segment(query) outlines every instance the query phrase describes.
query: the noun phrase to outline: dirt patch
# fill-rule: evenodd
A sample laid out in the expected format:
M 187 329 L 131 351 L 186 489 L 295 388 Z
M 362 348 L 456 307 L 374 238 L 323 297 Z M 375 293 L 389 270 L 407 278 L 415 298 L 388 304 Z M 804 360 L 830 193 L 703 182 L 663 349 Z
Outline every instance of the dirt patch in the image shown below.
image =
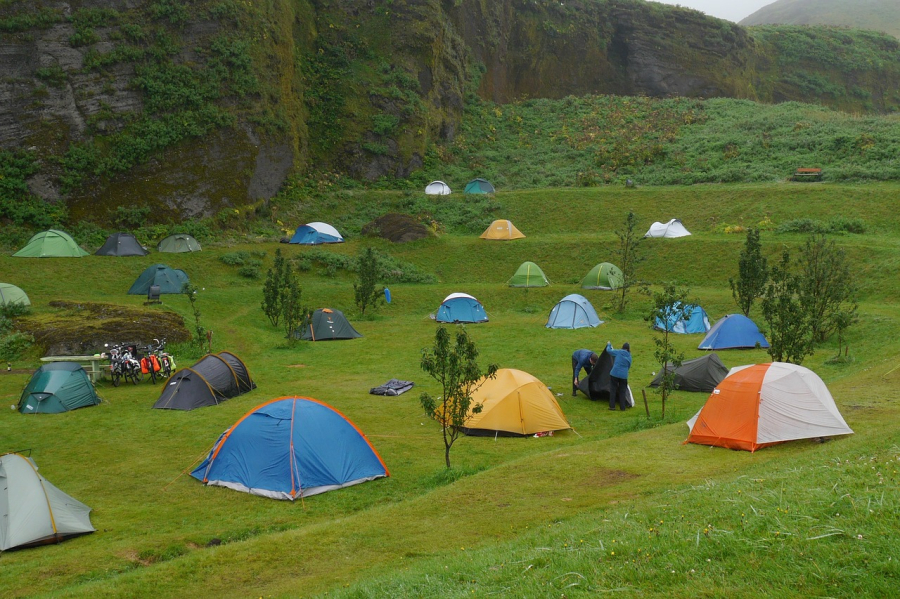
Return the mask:
M 594 487 L 612 486 L 618 484 L 641 477 L 640 475 L 618 470 L 608 469 L 601 469 L 596 472 L 586 480 L 587 485 Z
M 171 311 L 156 309 L 147 309 L 110 304 L 62 301 L 53 301 L 48 305 L 57 309 L 57 313 L 18 318 L 15 327 L 34 336 L 36 345 L 47 355 L 65 356 L 70 355 L 91 355 L 103 351 L 105 343 L 130 343 L 146 345 L 156 338 L 174 342 L 188 341 L 191 337 L 181 316 Z
M 427 237 L 431 234 L 428 228 L 409 215 L 394 213 L 388 213 L 363 226 L 362 231 L 364 235 L 378 236 L 395 243 L 403 243 L 413 241 Z
M 288 365 L 289 368 L 304 368 L 307 366 L 304 364 L 297 364 L 293 365 Z

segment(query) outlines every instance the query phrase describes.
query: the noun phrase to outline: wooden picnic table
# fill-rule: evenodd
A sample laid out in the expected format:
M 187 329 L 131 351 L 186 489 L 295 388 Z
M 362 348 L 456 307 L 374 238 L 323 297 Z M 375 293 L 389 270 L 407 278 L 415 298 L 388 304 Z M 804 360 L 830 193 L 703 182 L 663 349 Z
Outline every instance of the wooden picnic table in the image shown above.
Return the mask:
M 79 363 L 87 373 L 92 383 L 96 383 L 108 369 L 103 367 L 100 362 L 106 359 L 97 354 L 92 356 L 48 356 L 40 358 L 42 362 L 72 362 Z

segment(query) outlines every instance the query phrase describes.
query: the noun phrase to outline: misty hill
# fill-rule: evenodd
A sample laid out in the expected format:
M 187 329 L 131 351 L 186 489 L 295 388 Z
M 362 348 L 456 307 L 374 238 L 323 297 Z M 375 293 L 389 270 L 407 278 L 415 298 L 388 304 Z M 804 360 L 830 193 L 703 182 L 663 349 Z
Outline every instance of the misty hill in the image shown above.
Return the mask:
M 820 25 L 839 26 L 879 31 L 900 37 L 900 3 L 896 0 L 779 0 L 764 7 L 742 20 L 740 24 L 746 26 L 773 24 L 800 25 Z

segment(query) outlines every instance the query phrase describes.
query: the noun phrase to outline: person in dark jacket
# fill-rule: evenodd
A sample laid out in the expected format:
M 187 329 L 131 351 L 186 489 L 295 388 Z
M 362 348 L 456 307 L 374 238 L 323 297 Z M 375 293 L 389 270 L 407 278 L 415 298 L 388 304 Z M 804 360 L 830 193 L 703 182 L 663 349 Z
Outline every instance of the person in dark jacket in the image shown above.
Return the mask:
M 583 368 L 588 376 L 599 359 L 599 355 L 589 349 L 581 349 L 575 351 L 572 356 L 573 378 L 573 390 L 572 395 L 573 397 L 577 395 L 580 372 Z
M 632 357 L 630 351 L 630 346 L 627 342 L 623 344 L 622 349 L 618 350 L 614 349 L 609 341 L 607 344 L 606 351 L 614 360 L 613 366 L 610 372 L 610 390 L 609 409 L 614 411 L 617 402 L 619 406 L 619 409 L 623 411 L 631 407 L 627 399 L 628 389 L 628 373 L 632 363 Z

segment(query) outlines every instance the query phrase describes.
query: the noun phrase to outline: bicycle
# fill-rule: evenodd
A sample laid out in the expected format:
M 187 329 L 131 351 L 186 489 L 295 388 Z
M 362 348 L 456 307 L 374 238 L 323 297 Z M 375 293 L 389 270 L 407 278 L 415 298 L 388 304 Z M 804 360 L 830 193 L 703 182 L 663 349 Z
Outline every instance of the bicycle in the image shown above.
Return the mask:
M 155 345 L 151 344 L 148 348 L 148 358 L 157 360 L 156 368 L 156 372 L 151 374 L 151 380 L 155 381 L 155 377 L 158 376 L 167 380 L 171 376 L 174 365 L 174 360 L 172 356 L 165 351 L 166 340 L 154 339 Z
M 133 358 L 129 348 L 121 345 L 115 345 L 111 347 L 107 344 L 104 345 L 109 348 L 110 370 L 111 380 L 114 387 L 118 387 L 123 378 L 127 383 L 130 379 L 136 386 L 138 378 L 137 373 L 140 373 L 140 364 Z

